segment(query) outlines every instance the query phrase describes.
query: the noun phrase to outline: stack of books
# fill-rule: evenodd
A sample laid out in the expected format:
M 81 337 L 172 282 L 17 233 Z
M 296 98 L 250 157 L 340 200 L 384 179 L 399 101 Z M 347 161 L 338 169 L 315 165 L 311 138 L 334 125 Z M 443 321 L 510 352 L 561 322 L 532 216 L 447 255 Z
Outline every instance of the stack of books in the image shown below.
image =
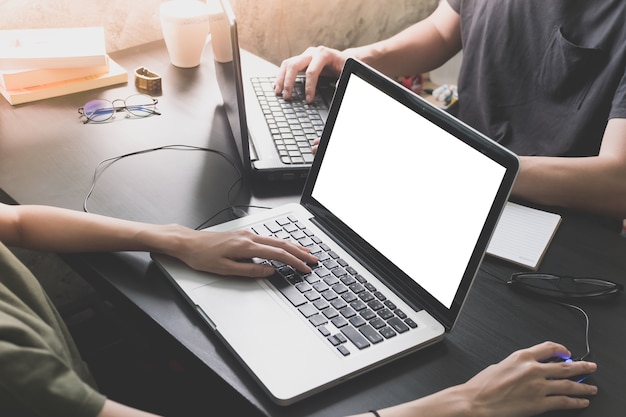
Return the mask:
M 15 105 L 122 83 L 128 82 L 128 72 L 108 56 L 106 52 L 104 29 L 100 27 L 77 28 L 0 30 L 0 92 L 10 104 Z

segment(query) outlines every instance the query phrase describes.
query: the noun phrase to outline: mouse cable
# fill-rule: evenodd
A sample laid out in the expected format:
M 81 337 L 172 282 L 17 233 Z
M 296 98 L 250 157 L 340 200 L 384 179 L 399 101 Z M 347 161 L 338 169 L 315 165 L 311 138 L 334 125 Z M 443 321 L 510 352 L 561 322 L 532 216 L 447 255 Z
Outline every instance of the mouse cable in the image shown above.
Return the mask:
M 577 310 L 582 313 L 585 318 L 585 338 L 586 352 L 581 356 L 575 359 L 578 360 L 583 360 L 591 353 L 590 346 L 589 337 L 590 321 L 589 317 L 585 311 L 581 307 L 571 304 L 553 300 L 548 300 L 557 304 Z
M 83 201 L 83 211 L 89 214 L 88 205 L 88 201 L 93 193 L 99 179 L 103 173 L 115 163 L 123 159 L 130 157 L 154 152 L 162 150 L 196 151 L 200 151 L 218 154 L 231 165 L 238 175 L 237 179 L 233 183 L 229 189 L 227 198 L 230 205 L 231 197 L 231 193 L 235 186 L 242 181 L 242 173 L 232 159 L 224 152 L 216 150 L 210 148 L 179 144 L 168 145 L 136 151 L 114 157 L 108 158 L 103 160 L 98 163 L 94 171 L 91 185 Z M 228 208 L 225 208 L 210 218 L 213 218 Z
M 588 356 L 591 352 L 589 338 L 590 320 L 588 315 L 581 307 L 571 304 L 555 300 L 545 297 L 540 298 L 536 297 L 531 298 L 546 301 L 557 304 L 577 310 L 582 313 L 585 319 L 585 340 L 586 352 L 580 357 L 576 359 L 582 360 Z M 507 286 L 507 281 L 501 278 L 494 273 L 484 269 L 483 272 L 485 272 L 487 276 L 493 279 L 499 283 Z

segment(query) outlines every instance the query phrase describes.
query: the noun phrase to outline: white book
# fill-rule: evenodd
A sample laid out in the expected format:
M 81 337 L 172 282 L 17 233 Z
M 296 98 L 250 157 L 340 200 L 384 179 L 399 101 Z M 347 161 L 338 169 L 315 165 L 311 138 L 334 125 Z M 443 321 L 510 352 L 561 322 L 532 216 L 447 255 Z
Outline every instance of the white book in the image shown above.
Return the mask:
M 561 215 L 513 203 L 508 202 L 501 216 L 487 249 L 487 254 L 504 259 L 533 270 L 537 270 L 561 221 Z
M 80 28 L 26 29 L 16 29 L 0 30 L 0 70 L 43 68 L 62 68 L 99 66 L 106 65 L 107 58 L 104 29 L 103 27 L 84 27 Z

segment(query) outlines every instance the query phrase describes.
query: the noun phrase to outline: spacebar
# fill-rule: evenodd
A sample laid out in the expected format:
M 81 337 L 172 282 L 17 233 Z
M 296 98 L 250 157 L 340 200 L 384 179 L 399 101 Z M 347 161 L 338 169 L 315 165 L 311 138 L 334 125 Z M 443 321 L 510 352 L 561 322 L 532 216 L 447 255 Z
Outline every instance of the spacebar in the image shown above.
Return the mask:
M 269 282 L 281 292 L 293 305 L 297 307 L 307 302 L 307 299 L 293 286 L 288 282 L 279 274 L 275 274 L 268 278 L 267 278 Z

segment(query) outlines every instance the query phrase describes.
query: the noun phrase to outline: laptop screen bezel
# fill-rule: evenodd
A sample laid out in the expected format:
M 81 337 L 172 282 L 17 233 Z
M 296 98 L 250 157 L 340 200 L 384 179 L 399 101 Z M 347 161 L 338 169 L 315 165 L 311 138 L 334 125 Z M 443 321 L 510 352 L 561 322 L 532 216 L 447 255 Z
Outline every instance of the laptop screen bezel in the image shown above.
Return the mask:
M 341 74 L 318 150 L 302 193 L 301 202 L 314 216 L 314 221 L 321 227 L 332 231 L 332 235 L 337 236 L 356 259 L 363 258 L 358 254 L 367 254 L 367 260 L 362 261 L 391 288 L 409 304 L 416 308 L 424 308 L 445 326 L 448 331 L 453 328 L 487 248 L 489 241 L 508 198 L 519 168 L 519 160 L 513 153 L 427 101 L 377 71 L 354 59 L 348 59 Z M 429 120 L 480 152 L 488 156 L 506 169 L 504 176 L 452 302 L 449 308 L 442 304 L 336 217 L 312 196 L 315 184 L 349 80 L 353 76 L 357 76 L 395 99 L 408 108 Z

